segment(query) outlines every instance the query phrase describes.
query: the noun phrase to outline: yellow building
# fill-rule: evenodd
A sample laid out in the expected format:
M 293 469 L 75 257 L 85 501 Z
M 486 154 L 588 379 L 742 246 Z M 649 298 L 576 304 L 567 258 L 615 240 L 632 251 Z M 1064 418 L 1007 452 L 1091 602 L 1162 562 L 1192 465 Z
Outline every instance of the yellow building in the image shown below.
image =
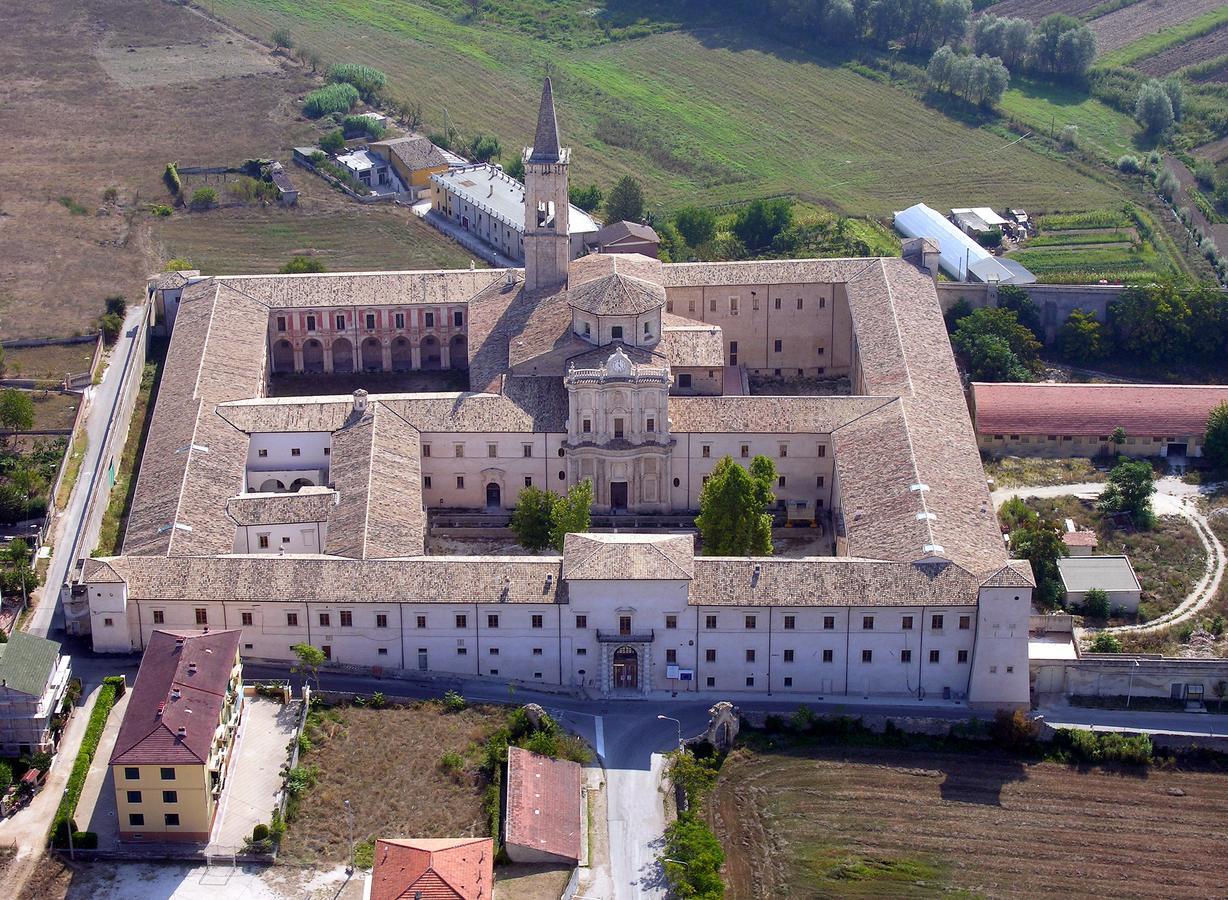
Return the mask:
M 369 145 L 369 151 L 388 161 L 405 186 L 410 189 L 421 189 L 429 186 L 431 174 L 448 171 L 449 163 L 441 150 L 425 137 L 418 135 L 409 135 L 402 137 L 376 142 Z
M 121 840 L 207 842 L 229 766 L 232 744 L 241 717 L 241 662 L 239 654 L 240 631 L 180 632 L 159 630 L 150 636 L 110 762 L 115 786 Z

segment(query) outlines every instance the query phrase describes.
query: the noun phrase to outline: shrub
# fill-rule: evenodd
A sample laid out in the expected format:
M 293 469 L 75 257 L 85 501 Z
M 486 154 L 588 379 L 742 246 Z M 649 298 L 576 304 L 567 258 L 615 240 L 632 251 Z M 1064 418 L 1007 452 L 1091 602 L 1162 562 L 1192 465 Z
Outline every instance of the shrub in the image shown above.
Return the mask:
M 290 49 L 294 47 L 294 42 L 292 36 L 288 30 L 284 28 L 278 28 L 273 31 L 271 36 L 275 49 Z
M 354 864 L 356 868 L 363 869 L 373 869 L 375 844 L 370 838 L 359 843 L 354 846 Z
M 196 190 L 193 194 L 190 202 L 190 206 L 193 211 L 203 211 L 216 206 L 218 199 L 217 191 L 211 187 L 203 187 Z
M 164 270 L 168 272 L 173 271 L 181 271 L 193 269 L 194 265 L 190 260 L 183 258 L 173 258 L 165 265 Z
M 99 328 L 103 335 L 104 343 L 108 345 L 114 344 L 118 338 L 123 326 L 123 318 L 116 314 L 112 313 L 108 313 L 101 316 L 98 321 Z
M 105 311 L 109 314 L 114 314 L 122 316 L 126 314 L 126 299 L 121 295 L 116 295 L 105 298 Z
M 1079 141 L 1079 129 L 1077 125 L 1071 124 L 1067 124 L 1063 128 L 1059 136 L 1059 142 L 1062 147 L 1068 149 L 1072 149 L 1077 148 Z
M 449 712 L 458 712 L 463 711 L 466 707 L 466 700 L 461 694 L 454 690 L 449 690 L 444 694 L 443 701 L 444 709 Z
M 269 838 L 270 832 L 269 826 L 262 823 L 258 823 L 253 827 L 252 837 L 253 841 L 263 841 Z
M 1095 636 L 1090 646 L 1091 653 L 1121 653 L 1123 649 L 1121 641 L 1113 634 L 1102 632 Z
M 163 204 L 151 204 L 148 211 L 153 215 L 160 217 L 168 217 L 172 215 L 172 211 L 171 207 Z
M 1000 710 L 996 712 L 994 719 L 989 728 L 989 734 L 994 743 L 1002 749 L 1014 752 L 1019 752 L 1029 749 L 1035 744 L 1038 732 L 1038 725 L 1022 710 L 1017 709 L 1013 711 Z
M 182 192 L 182 184 L 177 169 L 177 163 L 168 163 L 163 174 L 163 180 L 171 194 L 178 198 Z
M 322 260 L 315 257 L 296 255 L 280 267 L 279 274 L 304 274 L 325 272 L 326 268 Z
M 13 774 L 11 764 L 5 761 L 0 761 L 0 795 L 10 787 L 13 782 Z
M 383 708 L 386 704 L 386 696 L 381 692 L 373 692 L 370 702 L 370 707 L 377 709 Z
M 815 720 L 815 715 L 811 709 L 805 705 L 801 705 L 791 714 L 790 719 L 791 724 L 794 729 L 800 731 L 805 731 L 809 730 Z
M 1142 165 L 1137 156 L 1127 154 L 1120 157 L 1117 161 L 1117 166 L 1118 170 L 1126 174 L 1139 174 L 1142 170 Z
M 463 771 L 465 765 L 463 756 L 459 752 L 452 750 L 448 750 L 443 753 L 440 758 L 440 766 L 443 771 L 451 775 L 456 775 Z
M 368 102 L 376 98 L 382 91 L 386 84 L 386 75 L 380 70 L 368 66 L 357 64 L 339 64 L 331 67 L 329 74 L 329 80 L 335 84 L 351 86 Z
M 346 83 L 335 83 L 311 92 L 305 98 L 303 112 L 310 118 L 318 118 L 335 113 L 348 113 L 357 103 L 360 97 L 359 92 L 353 85 Z
M 340 128 L 329 132 L 322 137 L 319 142 L 320 148 L 326 153 L 335 155 L 343 151 L 346 146 L 346 142 L 344 134 Z
M 1158 193 L 1167 201 L 1171 203 L 1177 195 L 1180 189 L 1180 183 L 1174 174 L 1166 168 L 1161 168 L 1156 177 L 1156 188 Z
M 305 766 L 299 765 L 287 772 L 286 785 L 287 793 L 294 798 L 298 798 L 302 796 L 318 782 L 318 768 L 314 766 Z
M 342 125 L 345 135 L 365 135 L 374 140 L 378 140 L 384 137 L 387 129 L 385 124 L 369 116 L 361 115 L 351 115 L 344 118 Z
M 1083 607 L 1085 614 L 1102 619 L 1108 618 L 1110 611 L 1109 597 L 1107 591 L 1097 588 L 1092 588 L 1085 592 Z

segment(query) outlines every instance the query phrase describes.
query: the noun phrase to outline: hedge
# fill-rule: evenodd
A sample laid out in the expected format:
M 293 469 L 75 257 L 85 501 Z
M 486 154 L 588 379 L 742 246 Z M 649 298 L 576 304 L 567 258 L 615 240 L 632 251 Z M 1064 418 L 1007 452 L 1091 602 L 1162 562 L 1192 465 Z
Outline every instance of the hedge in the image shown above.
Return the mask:
M 91 764 L 110 713 L 119 695 L 116 679 L 122 680 L 122 676 L 112 676 L 104 679 L 94 706 L 77 756 L 67 782 L 66 791 L 53 819 L 49 838 L 55 846 L 67 846 L 65 830 L 74 815 Z M 76 832 L 74 823 L 74 839 L 83 832 Z

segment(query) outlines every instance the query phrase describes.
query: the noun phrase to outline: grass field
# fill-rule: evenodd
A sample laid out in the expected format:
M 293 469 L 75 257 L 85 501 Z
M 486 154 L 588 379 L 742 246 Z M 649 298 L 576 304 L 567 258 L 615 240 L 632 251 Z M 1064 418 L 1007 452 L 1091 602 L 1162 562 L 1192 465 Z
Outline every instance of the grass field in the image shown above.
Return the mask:
M 576 49 L 560 49 L 516 30 L 476 24 L 460 13 L 423 3 L 382 0 L 216 0 L 217 13 L 250 34 L 265 35 L 280 26 L 328 60 L 375 64 L 389 73 L 391 94 L 421 101 L 429 127 L 440 127 L 445 104 L 451 121 L 464 132 L 495 132 L 506 150 L 522 146 L 532 135 L 540 77 L 551 67 L 565 142 L 574 147 L 573 184 L 595 181 L 607 187 L 625 172 L 644 177 L 651 207 L 668 208 L 698 200 L 713 205 L 780 193 L 795 194 L 850 214 L 885 216 L 920 199 L 937 206 L 1013 203 L 1038 210 L 1101 205 L 1119 194 L 1114 184 L 1087 177 L 1062 161 L 1032 152 L 1027 146 L 939 115 L 902 90 L 843 67 L 838 53 L 821 60 L 738 31 L 709 29 L 667 33 Z
M 67 374 L 78 374 L 89 370 L 96 344 L 92 341 L 78 344 L 56 344 L 32 347 L 5 349 L 5 372 L 8 377 L 61 381 Z
M 449 776 L 440 769 L 440 755 L 449 750 L 464 754 L 505 722 L 505 711 L 494 707 L 471 707 L 459 713 L 444 714 L 439 704 L 421 703 L 410 706 L 376 709 L 347 706 L 324 710 L 316 723 L 307 728 L 313 748 L 299 759 L 302 766 L 318 766 L 318 782 L 303 798 L 282 843 L 282 858 L 288 862 L 328 866 L 344 861 L 349 849 L 344 801 L 351 801 L 355 841 L 391 836 L 440 837 L 488 834 L 481 807 L 482 784 L 470 775 Z
M 1000 104 L 1004 113 L 1052 136 L 1059 134 L 1065 125 L 1072 124 L 1079 128 L 1079 142 L 1081 146 L 1094 148 L 1103 159 L 1115 162 L 1120 155 L 1139 152 L 1141 132 L 1133 118 L 1090 96 L 1081 88 L 1035 81 L 1027 78 L 1013 78 Z
M 1104 480 L 1105 474 L 1097 470 L 1088 458 L 1051 459 L 1039 457 L 1009 457 L 983 459 L 986 476 L 994 480 L 993 489 L 1038 486 L 1056 484 L 1073 484 Z
M 985 754 L 910 751 L 851 746 L 791 745 L 782 737 L 773 751 L 738 750 L 726 760 L 708 807 L 726 855 L 727 900 L 787 897 L 1090 897 L 1209 896 L 1221 893 L 1222 808 L 1228 800 L 1228 779 L 1219 773 L 1153 769 L 1142 773 L 1029 762 L 990 752 Z M 1180 864 L 1173 864 L 1172 846 L 1185 848 Z

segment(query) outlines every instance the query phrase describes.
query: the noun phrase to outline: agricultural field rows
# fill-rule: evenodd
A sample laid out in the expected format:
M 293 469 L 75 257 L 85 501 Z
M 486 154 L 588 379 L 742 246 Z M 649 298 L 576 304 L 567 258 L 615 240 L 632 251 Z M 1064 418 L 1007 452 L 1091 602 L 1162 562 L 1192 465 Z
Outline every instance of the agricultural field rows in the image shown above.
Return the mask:
M 1142 59 L 1133 66 L 1137 69 L 1151 76 L 1163 76 L 1188 66 L 1203 62 L 1228 53 L 1228 23 L 1205 35 L 1166 49 L 1155 55 Z M 1205 79 L 1224 81 L 1224 77 L 1213 78 Z
M 1105 0 L 1002 0 L 986 8 L 985 12 L 1004 17 L 1024 18 L 1033 22 L 1038 22 L 1047 16 L 1054 14 L 1065 14 L 1078 18 L 1082 18 L 1102 4 Z
M 1105 65 L 1130 65 L 1161 51 L 1212 31 L 1228 21 L 1228 7 L 1220 0 L 1158 0 L 1159 8 L 1151 2 L 1136 4 L 1088 23 L 1096 34 L 1100 56 L 1096 62 Z
M 262 35 L 282 26 L 329 61 L 344 60 L 374 65 L 388 72 L 392 94 L 422 101 L 428 127 L 439 128 L 445 104 L 451 121 L 464 132 L 495 132 L 506 150 L 523 145 L 532 131 L 539 80 L 549 63 L 553 68 L 562 130 L 574 152 L 573 183 L 597 182 L 607 187 L 627 172 L 644 179 L 650 207 L 669 209 L 698 199 L 713 205 L 787 192 L 849 214 L 884 217 L 921 199 L 938 207 L 969 204 L 1018 205 L 1041 210 L 1111 204 L 1119 194 L 1115 185 L 1090 178 L 1057 159 L 1046 158 L 1026 146 L 940 116 L 901 89 L 748 34 L 709 30 L 660 34 L 589 48 L 555 51 L 516 32 L 477 25 L 417 3 L 390 4 L 373 0 L 303 0 L 216 0 L 217 13 L 248 33 Z M 492 97 L 491 83 L 500 84 L 500 96 Z
M 1173 271 L 1171 263 L 1147 240 L 1141 238 L 1136 227 L 1120 211 L 1105 210 L 1086 214 L 1040 217 L 1039 234 L 1020 249 L 1009 252 L 1008 256 L 1025 266 L 1042 281 L 1054 283 L 1085 283 L 1098 280 L 1123 281 Z

